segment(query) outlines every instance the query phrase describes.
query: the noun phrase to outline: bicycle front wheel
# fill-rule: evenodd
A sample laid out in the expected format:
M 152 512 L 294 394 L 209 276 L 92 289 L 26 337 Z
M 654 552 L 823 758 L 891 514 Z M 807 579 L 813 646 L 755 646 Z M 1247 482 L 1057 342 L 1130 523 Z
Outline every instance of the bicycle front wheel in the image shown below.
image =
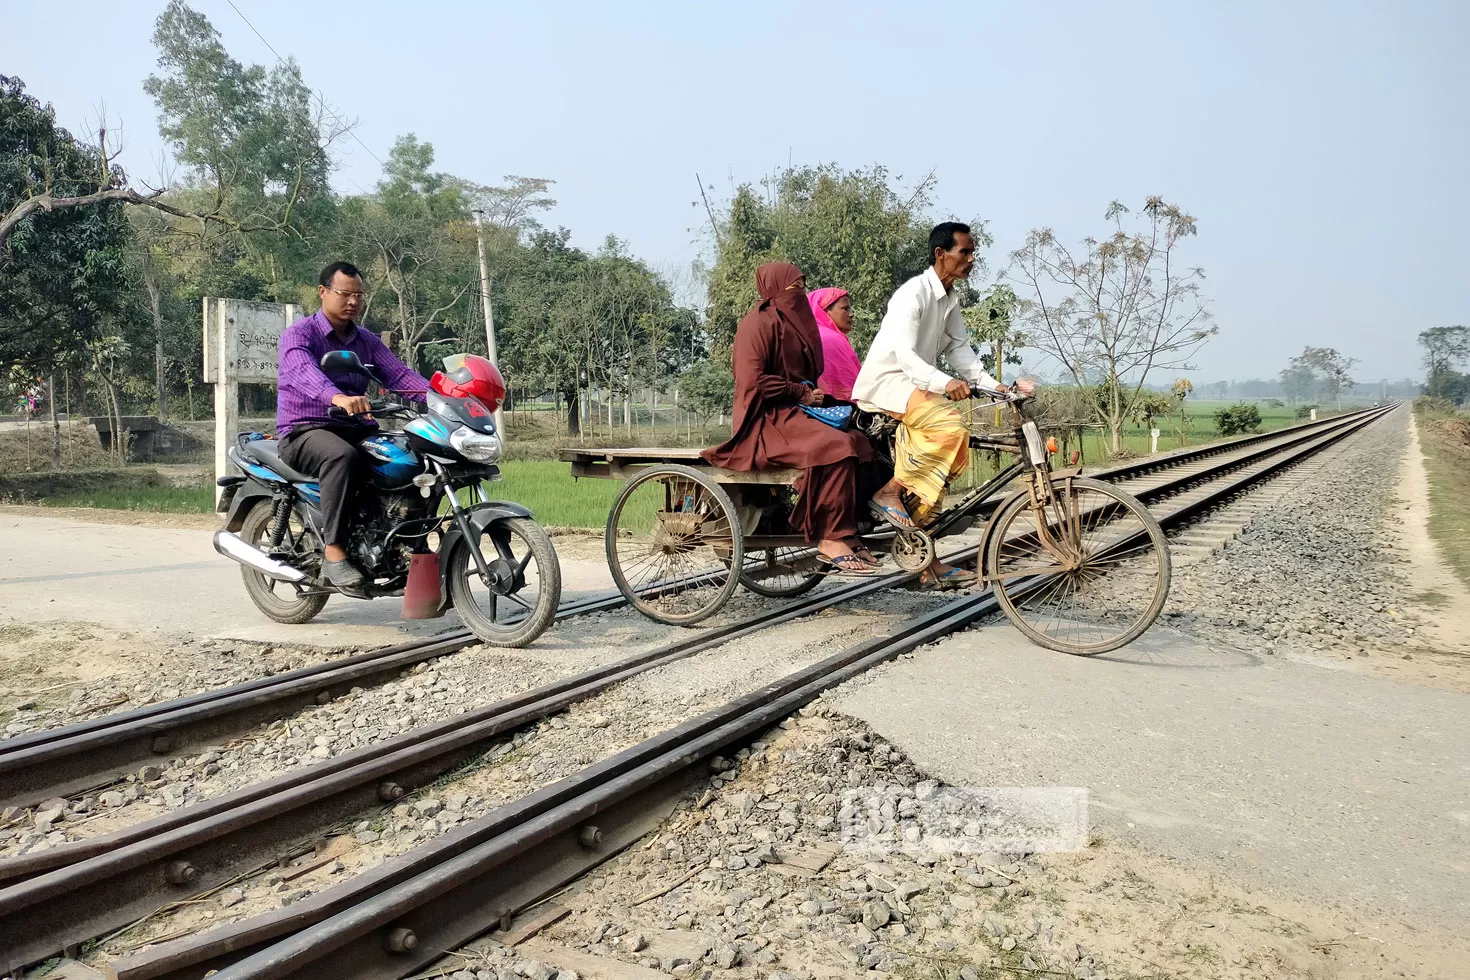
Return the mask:
M 1110 484 L 1078 476 L 1054 478 L 1048 503 L 1039 507 L 1026 490 L 1002 504 L 986 541 L 985 577 L 1005 614 L 1020 631 L 1038 645 L 1071 655 L 1092 656 L 1118 649 L 1141 636 L 1157 618 L 1167 598 L 1172 573 L 1168 545 L 1160 525 L 1139 500 Z

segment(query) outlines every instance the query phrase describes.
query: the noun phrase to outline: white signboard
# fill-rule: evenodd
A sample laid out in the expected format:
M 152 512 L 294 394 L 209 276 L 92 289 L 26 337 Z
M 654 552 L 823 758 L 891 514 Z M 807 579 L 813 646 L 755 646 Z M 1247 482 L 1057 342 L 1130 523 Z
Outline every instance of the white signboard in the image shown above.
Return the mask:
M 296 305 L 205 297 L 204 302 L 204 381 L 219 384 L 218 367 L 224 363 L 228 379 L 239 383 L 274 383 L 277 377 L 279 339 L 284 330 L 302 316 Z
M 217 478 L 232 475 L 233 467 L 226 454 L 236 439 L 238 424 L 239 383 L 273 384 L 277 381 L 279 340 L 287 327 L 302 317 L 296 305 L 205 297 L 203 301 L 203 323 L 204 381 L 215 385 L 215 462 Z M 222 492 L 216 487 L 216 502 Z

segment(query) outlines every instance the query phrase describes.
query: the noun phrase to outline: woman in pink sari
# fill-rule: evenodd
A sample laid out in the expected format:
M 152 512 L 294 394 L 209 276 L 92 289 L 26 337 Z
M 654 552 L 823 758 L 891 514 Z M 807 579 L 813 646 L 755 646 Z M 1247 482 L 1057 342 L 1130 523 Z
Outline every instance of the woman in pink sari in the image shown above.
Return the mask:
M 817 383 L 821 390 L 839 400 L 851 400 L 854 382 L 862 365 L 847 335 L 852 326 L 851 300 L 847 291 L 839 288 L 822 288 L 807 294 L 810 307 L 818 325 L 824 353 L 824 369 Z

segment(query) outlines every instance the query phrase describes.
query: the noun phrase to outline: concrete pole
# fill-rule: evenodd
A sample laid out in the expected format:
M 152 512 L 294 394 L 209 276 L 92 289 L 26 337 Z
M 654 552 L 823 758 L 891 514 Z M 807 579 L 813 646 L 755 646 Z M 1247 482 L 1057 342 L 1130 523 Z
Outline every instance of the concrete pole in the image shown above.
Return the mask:
M 487 347 L 487 358 L 498 367 L 498 356 L 490 294 L 491 283 L 487 270 L 483 232 L 482 211 L 476 208 L 473 212 L 477 234 L 477 245 L 480 280 L 480 289 L 485 327 Z M 497 431 L 504 433 L 502 409 L 497 408 L 494 413 Z

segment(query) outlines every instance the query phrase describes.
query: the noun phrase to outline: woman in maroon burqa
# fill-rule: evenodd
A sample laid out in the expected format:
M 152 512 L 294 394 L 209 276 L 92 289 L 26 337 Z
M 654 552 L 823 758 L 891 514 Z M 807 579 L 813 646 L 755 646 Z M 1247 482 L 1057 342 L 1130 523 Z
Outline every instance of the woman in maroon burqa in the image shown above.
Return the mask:
M 772 263 L 757 268 L 756 279 L 760 302 L 739 322 L 732 354 L 735 387 L 734 432 L 729 441 L 702 454 L 710 464 L 737 471 L 794 468 L 806 470 L 797 486 L 799 497 L 791 515 L 791 523 L 840 573 L 873 574 L 877 567 L 854 554 L 850 541 L 856 541 L 856 465 L 872 456 L 866 439 L 856 432 L 840 431 L 802 412 L 800 405 L 820 406 L 831 401 L 814 384 L 823 371 L 823 350 L 818 327 L 806 298 L 804 274 L 792 264 Z

